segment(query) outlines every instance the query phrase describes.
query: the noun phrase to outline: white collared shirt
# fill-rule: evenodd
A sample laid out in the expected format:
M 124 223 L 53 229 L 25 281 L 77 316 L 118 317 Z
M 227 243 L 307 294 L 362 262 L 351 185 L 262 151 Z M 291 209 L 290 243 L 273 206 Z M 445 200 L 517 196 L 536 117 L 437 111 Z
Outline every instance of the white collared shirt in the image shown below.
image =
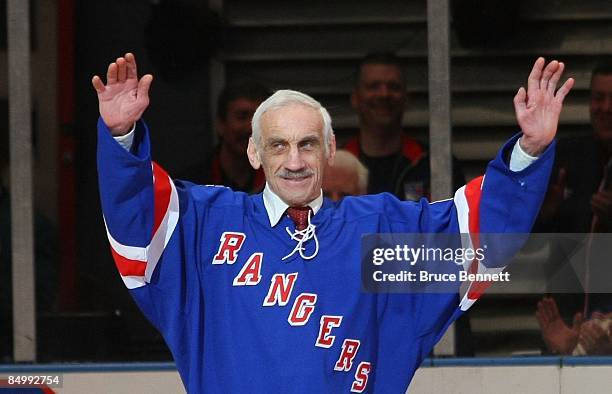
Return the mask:
M 263 192 L 263 201 L 272 227 L 276 226 L 289 206 L 276 194 L 272 190 L 267 182 Z M 323 204 L 323 195 L 321 190 L 319 196 L 306 205 L 312 209 L 314 215 L 316 214 Z

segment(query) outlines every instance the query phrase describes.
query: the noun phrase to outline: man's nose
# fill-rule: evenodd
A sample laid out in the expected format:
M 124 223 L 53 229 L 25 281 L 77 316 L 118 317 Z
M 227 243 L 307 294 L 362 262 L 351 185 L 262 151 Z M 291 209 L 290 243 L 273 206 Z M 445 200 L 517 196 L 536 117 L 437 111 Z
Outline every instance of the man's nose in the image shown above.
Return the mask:
M 296 171 L 304 168 L 304 161 L 301 155 L 299 148 L 296 146 L 292 146 L 289 150 L 285 163 L 285 167 L 289 170 Z
M 378 95 L 384 97 L 388 97 L 390 94 L 390 90 L 388 86 L 384 84 L 381 84 L 378 89 Z

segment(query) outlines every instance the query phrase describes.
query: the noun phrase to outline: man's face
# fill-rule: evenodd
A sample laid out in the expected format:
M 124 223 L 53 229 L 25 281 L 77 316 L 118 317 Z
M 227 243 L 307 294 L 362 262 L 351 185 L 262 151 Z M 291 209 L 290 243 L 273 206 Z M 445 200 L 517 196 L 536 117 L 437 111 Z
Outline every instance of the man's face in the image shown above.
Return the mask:
M 612 142 L 612 75 L 595 75 L 592 80 L 591 87 L 590 110 L 591 122 L 596 136 L 602 140 L 608 142 Z
M 261 142 L 258 146 L 253 139 L 250 139 L 248 152 L 251 165 L 256 169 L 262 166 L 268 183 L 273 191 L 286 203 L 291 206 L 305 206 L 320 195 L 323 173 L 326 162 L 332 162 L 335 151 L 335 139 L 331 136 L 329 146 L 329 157 L 326 159 L 323 132 L 323 121 L 320 112 L 308 106 L 299 104 L 291 104 L 284 107 L 268 110 L 261 116 Z
M 351 98 L 351 102 L 354 109 L 357 110 L 361 122 L 371 127 L 401 127 L 401 122 L 407 97 L 406 89 L 401 70 L 396 65 L 376 64 L 367 64 L 362 66 L 360 78 L 357 85 L 354 89 Z
M 218 119 L 218 128 L 220 137 L 223 139 L 223 143 L 236 157 L 243 158 L 247 149 L 249 138 L 251 134 L 251 121 L 255 111 L 261 102 L 261 100 L 253 100 L 246 98 L 238 98 L 228 103 L 226 119 Z

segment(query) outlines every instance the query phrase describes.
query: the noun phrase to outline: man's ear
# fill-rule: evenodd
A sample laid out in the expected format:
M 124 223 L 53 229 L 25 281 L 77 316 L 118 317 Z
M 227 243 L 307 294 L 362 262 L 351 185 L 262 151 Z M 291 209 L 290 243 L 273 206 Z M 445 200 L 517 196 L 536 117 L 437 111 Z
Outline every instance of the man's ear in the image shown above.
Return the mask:
M 329 141 L 328 150 L 329 153 L 327 159 L 327 163 L 331 166 L 333 166 L 334 159 L 336 151 L 336 144 L 335 135 L 331 134 Z
M 247 153 L 249 161 L 252 167 L 256 170 L 260 168 L 262 163 L 261 162 L 260 158 L 259 153 L 257 150 L 257 145 L 253 139 L 253 137 L 250 137 L 247 149 Z

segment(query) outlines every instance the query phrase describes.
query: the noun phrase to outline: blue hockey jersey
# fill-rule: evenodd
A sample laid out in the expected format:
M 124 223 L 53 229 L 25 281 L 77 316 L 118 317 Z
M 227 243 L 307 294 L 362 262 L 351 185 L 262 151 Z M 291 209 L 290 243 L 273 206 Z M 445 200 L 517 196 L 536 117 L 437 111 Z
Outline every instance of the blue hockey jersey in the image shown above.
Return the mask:
M 224 187 L 195 185 L 171 179 L 151 158 L 147 126 L 139 120 L 132 149 L 128 152 L 114 140 L 102 120 L 98 124 L 98 165 L 101 202 L 111 250 L 121 277 L 146 317 L 160 330 L 172 353 L 185 388 L 192 393 L 338 393 L 349 392 L 404 393 L 418 367 L 448 327 L 482 292 L 476 282 L 461 300 L 459 294 L 373 294 L 361 292 L 360 239 L 364 233 L 474 233 L 529 232 L 544 195 L 553 158 L 552 146 L 534 163 L 520 172 L 510 172 L 503 158 L 519 136 L 509 141 L 487 168 L 486 174 L 458 190 L 453 199 L 437 202 L 403 202 L 388 194 L 346 198 L 337 204 L 327 200 L 313 218 L 320 252 L 308 261 L 296 254 L 283 260 L 297 246 L 285 230 L 295 228 L 290 218 L 284 217 L 272 227 L 261 194 L 250 196 Z M 470 266 L 471 272 L 487 272 L 485 266 Z

